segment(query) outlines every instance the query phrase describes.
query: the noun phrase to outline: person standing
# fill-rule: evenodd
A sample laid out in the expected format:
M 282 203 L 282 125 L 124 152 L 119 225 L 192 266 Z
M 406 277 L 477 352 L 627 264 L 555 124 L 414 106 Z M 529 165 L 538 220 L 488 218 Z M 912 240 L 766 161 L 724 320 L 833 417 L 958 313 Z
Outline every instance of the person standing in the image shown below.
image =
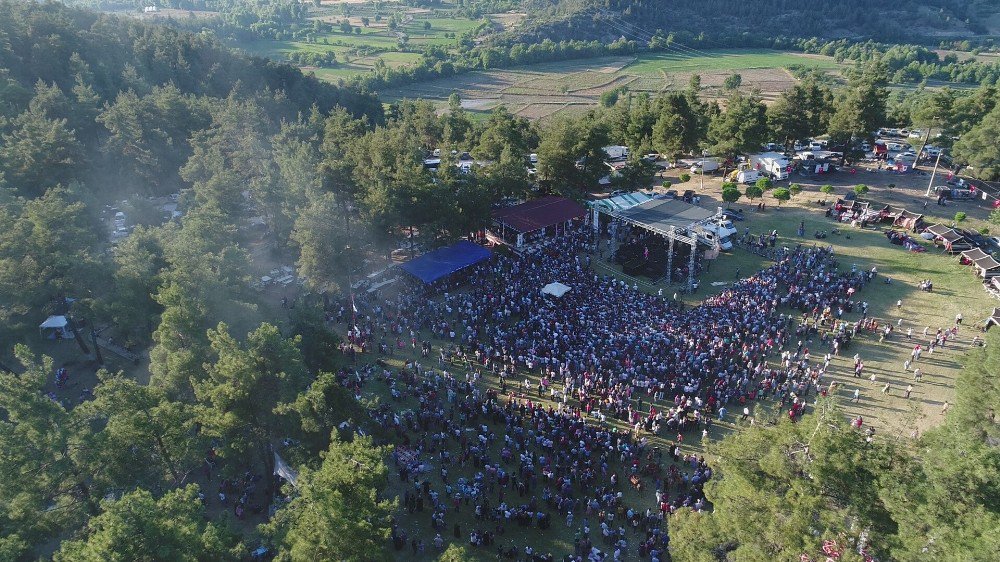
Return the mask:
M 856 388 L 853 394 L 853 397 L 851 401 L 855 403 L 859 403 L 860 399 L 860 389 Z
M 910 398 L 913 388 L 912 384 L 908 384 L 905 393 L 905 398 L 908 399 Z

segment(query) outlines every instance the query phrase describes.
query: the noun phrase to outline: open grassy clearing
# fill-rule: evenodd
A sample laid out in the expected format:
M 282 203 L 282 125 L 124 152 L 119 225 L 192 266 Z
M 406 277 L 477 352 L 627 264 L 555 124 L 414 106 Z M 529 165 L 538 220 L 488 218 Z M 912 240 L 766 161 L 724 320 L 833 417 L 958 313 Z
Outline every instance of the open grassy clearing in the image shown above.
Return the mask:
M 497 105 L 504 104 L 513 111 L 530 118 L 541 119 L 554 114 L 553 105 L 576 111 L 595 106 L 603 93 L 618 87 L 626 87 L 633 92 L 645 92 L 655 95 L 665 91 L 686 89 L 692 75 L 699 74 L 702 80 L 702 95 L 710 99 L 723 96 L 723 81 L 730 73 L 739 72 L 742 76 L 744 89 L 758 88 L 766 101 L 774 99 L 796 81 L 785 68 L 794 65 L 809 66 L 834 73 L 840 67 L 832 58 L 763 50 L 719 50 L 686 56 L 673 53 L 646 53 L 636 57 L 609 57 L 541 64 L 502 70 L 480 71 L 440 80 L 415 84 L 381 92 L 383 98 L 388 100 L 424 98 L 436 101 L 443 106 L 450 94 L 457 91 L 464 100 L 477 100 L 477 106 L 467 108 L 474 111 L 488 111 Z

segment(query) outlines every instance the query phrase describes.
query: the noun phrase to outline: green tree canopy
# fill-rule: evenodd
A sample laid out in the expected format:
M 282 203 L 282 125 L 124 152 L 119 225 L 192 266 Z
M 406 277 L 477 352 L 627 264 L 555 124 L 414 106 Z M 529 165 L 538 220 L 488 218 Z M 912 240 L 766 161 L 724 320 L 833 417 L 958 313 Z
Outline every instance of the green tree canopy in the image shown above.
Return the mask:
M 53 301 L 67 296 L 88 300 L 104 270 L 103 263 L 95 253 L 97 240 L 94 227 L 85 205 L 67 189 L 55 188 L 49 190 L 41 197 L 31 200 L 18 199 L 0 200 L 0 222 L 5 226 L 0 233 L 0 332 L 18 330 L 34 324 L 40 311 Z
M 802 141 L 826 132 L 833 107 L 833 94 L 829 88 L 811 79 L 797 84 L 781 94 L 777 101 L 767 108 L 767 121 L 774 137 L 779 140 L 788 148 L 798 141 Z
M 298 346 L 299 338 L 285 339 L 274 325 L 265 324 L 248 334 L 244 345 L 230 335 L 226 324 L 220 324 L 217 329 L 209 330 L 208 337 L 216 359 L 206 366 L 207 376 L 204 380 L 195 382 L 194 386 L 199 405 L 198 419 L 204 432 L 220 441 L 220 456 L 231 461 L 228 466 L 235 467 L 248 461 L 254 461 L 264 468 L 266 490 L 270 491 L 273 468 L 272 442 L 281 435 L 283 419 L 275 410 L 282 404 L 291 402 L 308 385 L 308 376 Z
M 706 120 L 701 112 L 702 108 L 692 106 L 692 99 L 684 94 L 674 93 L 665 96 L 657 100 L 656 107 L 657 111 L 655 124 L 652 129 L 652 145 L 657 151 L 670 157 L 675 157 L 681 154 L 689 154 L 694 153 L 705 138 L 706 132 Z
M 155 499 L 150 492 L 141 489 L 124 495 L 121 499 L 108 501 L 103 504 L 103 512 L 89 521 L 85 538 L 63 542 L 54 556 L 55 562 L 127 562 L 139 560 L 160 561 L 199 562 L 241 560 L 245 550 L 235 534 L 223 526 L 207 520 L 204 507 L 198 496 L 198 485 L 191 485 L 167 492 L 162 498 Z
M 747 153 L 756 152 L 762 144 L 766 142 L 769 132 L 766 116 L 766 107 L 756 92 L 746 95 L 737 91 L 732 94 L 727 102 L 725 110 L 712 119 L 707 133 L 716 153 L 731 156 Z
M 391 559 L 388 544 L 390 532 L 390 517 L 396 502 L 379 499 L 379 494 L 388 479 L 385 459 L 389 452 L 387 448 L 373 445 L 370 437 L 358 437 L 349 442 L 341 441 L 334 436 L 329 449 L 322 454 L 322 464 L 316 469 L 305 467 L 300 472 L 292 500 L 278 512 L 265 529 L 278 545 L 277 561 L 300 562 L 322 560 L 338 560 L 356 562 Z
M 671 550 L 685 553 L 685 560 L 716 560 L 715 552 L 725 552 L 727 559 L 755 561 L 799 559 L 802 553 L 814 558 L 820 557 L 824 540 L 836 540 L 846 546 L 845 559 L 854 560 L 851 545 L 865 531 L 871 553 L 883 558 L 893 545 L 894 527 L 878 495 L 879 480 L 893 456 L 884 447 L 866 443 L 864 434 L 849 427 L 842 413 L 828 401 L 820 401 L 817 412 L 806 416 L 798 424 L 784 419 L 775 425 L 758 423 L 719 443 L 717 473 L 706 485 L 704 492 L 715 508 L 711 513 L 670 518 Z
M 722 194 L 722 200 L 728 204 L 731 204 L 737 201 L 741 198 L 743 194 L 735 187 L 731 187 L 733 188 L 723 189 Z
M 1000 106 L 997 106 L 955 142 L 953 152 L 956 158 L 970 166 L 973 175 L 981 179 L 992 181 L 1000 179 L 1000 145 L 997 141 L 1000 136 Z
M 602 148 L 610 144 L 606 126 L 595 122 L 592 116 L 574 119 L 566 118 L 559 119 L 550 124 L 543 134 L 538 150 L 538 163 L 537 170 L 539 178 L 555 192 L 568 196 L 579 195 L 595 186 L 599 178 L 608 174 L 605 162 L 607 155 Z M 577 167 L 577 161 L 581 161 L 581 167 Z
M 4 173 L 11 185 L 16 187 L 18 193 L 28 197 L 41 196 L 48 188 L 71 181 L 81 169 L 83 162 L 83 149 L 73 130 L 68 127 L 66 119 L 50 119 L 42 108 L 34 108 L 24 112 L 12 120 L 9 127 L 0 127 L 0 172 Z
M 848 87 L 843 89 L 842 97 L 835 103 L 835 110 L 830 120 L 829 133 L 835 142 L 848 142 L 852 139 L 870 139 L 875 131 L 886 122 L 886 110 L 888 91 L 885 87 L 883 76 L 877 66 L 868 68 L 850 81 Z
M 777 188 L 772 192 L 772 196 L 778 201 L 778 205 L 780 206 L 782 202 L 788 201 L 791 197 L 790 189 L 786 188 Z

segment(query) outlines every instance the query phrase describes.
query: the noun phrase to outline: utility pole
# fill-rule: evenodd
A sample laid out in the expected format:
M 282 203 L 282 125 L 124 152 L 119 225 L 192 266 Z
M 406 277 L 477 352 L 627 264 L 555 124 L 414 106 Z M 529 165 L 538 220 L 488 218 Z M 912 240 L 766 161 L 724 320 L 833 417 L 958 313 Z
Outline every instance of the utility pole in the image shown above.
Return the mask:
M 932 172 L 925 196 L 930 198 L 933 184 L 941 157 L 943 150 L 940 150 L 936 159 L 935 165 Z

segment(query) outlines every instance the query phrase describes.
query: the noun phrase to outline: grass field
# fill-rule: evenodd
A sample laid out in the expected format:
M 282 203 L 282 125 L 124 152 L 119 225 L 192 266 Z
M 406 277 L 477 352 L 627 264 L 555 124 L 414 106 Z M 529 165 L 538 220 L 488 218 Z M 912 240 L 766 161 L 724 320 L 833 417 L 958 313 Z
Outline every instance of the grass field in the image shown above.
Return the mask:
M 728 50 L 703 51 L 689 55 L 678 54 L 673 52 L 665 53 L 649 53 L 642 55 L 627 69 L 629 73 L 640 74 L 657 74 L 665 72 L 694 72 L 737 71 L 747 69 L 767 69 L 780 68 L 796 65 L 804 65 L 826 70 L 835 70 L 840 67 L 832 58 L 763 50 Z
M 567 112 L 580 111 L 597 104 L 602 93 L 618 87 L 625 87 L 634 92 L 647 92 L 653 95 L 666 91 L 686 89 L 692 74 L 700 74 L 702 82 L 702 96 L 709 99 L 721 97 L 724 93 L 722 83 L 729 74 L 740 72 L 744 89 L 758 88 L 765 100 L 773 99 L 796 81 L 785 68 L 794 65 L 807 66 L 835 73 L 839 66 L 832 58 L 765 50 L 719 50 L 698 52 L 687 55 L 672 53 L 645 53 L 636 57 L 611 57 L 540 64 L 516 68 L 474 72 L 459 76 L 411 85 L 381 92 L 383 98 L 388 100 L 424 98 L 434 100 L 443 105 L 452 92 L 458 92 L 472 111 L 488 111 L 502 103 L 512 111 L 529 118 L 540 119 Z

